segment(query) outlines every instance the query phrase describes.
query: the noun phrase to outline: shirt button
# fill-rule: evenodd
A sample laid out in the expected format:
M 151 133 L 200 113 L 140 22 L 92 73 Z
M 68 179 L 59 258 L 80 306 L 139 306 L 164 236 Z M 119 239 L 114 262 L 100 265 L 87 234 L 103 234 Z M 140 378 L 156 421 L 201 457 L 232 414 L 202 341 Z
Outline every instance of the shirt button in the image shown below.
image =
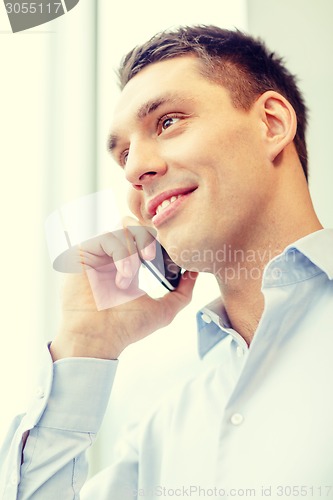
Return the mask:
M 36 390 L 36 397 L 42 399 L 40 398 L 44 398 L 45 394 L 44 389 L 42 387 L 38 387 Z
M 201 318 L 204 322 L 208 324 L 211 323 L 212 319 L 211 318 L 208 314 L 204 313 L 201 316 Z
M 281 278 L 282 274 L 282 270 L 280 268 L 276 267 L 272 269 L 271 274 L 272 278 L 275 280 L 279 280 Z
M 234 413 L 231 417 L 231 419 L 230 420 L 233 425 L 237 426 L 241 424 L 243 422 L 244 418 L 241 414 L 237 413 Z
M 244 354 L 244 351 L 242 347 L 241 346 L 237 346 L 236 350 L 237 356 L 237 357 L 241 358 Z

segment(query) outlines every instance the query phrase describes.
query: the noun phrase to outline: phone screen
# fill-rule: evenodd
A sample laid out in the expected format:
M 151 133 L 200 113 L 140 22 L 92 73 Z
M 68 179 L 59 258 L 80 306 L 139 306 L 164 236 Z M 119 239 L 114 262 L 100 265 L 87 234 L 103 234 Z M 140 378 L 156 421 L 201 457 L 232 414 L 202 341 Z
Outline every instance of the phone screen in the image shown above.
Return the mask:
M 139 255 L 141 261 L 150 272 L 154 275 L 156 279 L 170 291 L 174 291 L 177 287 L 181 278 L 182 270 L 170 257 L 164 248 L 156 241 L 156 255 L 154 259 L 149 261 L 145 260 Z

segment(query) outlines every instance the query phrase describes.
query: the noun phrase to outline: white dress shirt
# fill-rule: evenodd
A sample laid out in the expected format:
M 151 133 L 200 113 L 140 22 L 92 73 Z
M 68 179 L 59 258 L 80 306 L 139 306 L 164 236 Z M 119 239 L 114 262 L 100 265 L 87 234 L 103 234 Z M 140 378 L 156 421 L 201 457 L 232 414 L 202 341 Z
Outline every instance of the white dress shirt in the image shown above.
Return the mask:
M 87 472 L 85 452 L 96 436 L 106 408 L 118 361 L 79 358 L 59 360 L 53 364 L 47 350 L 40 378 L 40 386 L 26 414 L 16 418 L 1 452 L 0 498 L 5 500 L 42 499 L 124 500 L 133 499 L 155 500 L 159 498 L 260 498 L 283 499 L 296 497 L 316 500 L 333 499 L 333 229 L 316 232 L 287 247 L 281 255 L 271 260 L 264 270 L 262 289 L 265 299 L 265 308 L 250 348 L 239 334 L 231 328 L 221 303 L 217 300 L 198 314 L 199 352 L 202 357 L 219 342 L 221 362 L 208 368 L 181 387 L 177 393 L 154 409 L 132 429 L 119 445 L 118 460 L 84 485 Z M 30 428 L 30 434 L 25 447 L 21 466 L 22 435 Z

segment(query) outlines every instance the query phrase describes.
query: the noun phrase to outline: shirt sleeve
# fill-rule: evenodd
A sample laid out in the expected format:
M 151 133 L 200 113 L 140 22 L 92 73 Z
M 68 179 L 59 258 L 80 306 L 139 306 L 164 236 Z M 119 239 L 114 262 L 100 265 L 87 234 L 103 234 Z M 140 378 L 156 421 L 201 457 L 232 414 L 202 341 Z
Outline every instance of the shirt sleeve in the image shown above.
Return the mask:
M 0 498 L 4 500 L 43 499 L 69 499 L 80 498 L 79 493 L 86 479 L 88 469 L 85 452 L 94 440 L 105 414 L 118 362 L 91 358 L 66 358 L 53 363 L 47 348 L 43 354 L 39 382 L 34 398 L 26 414 L 15 417 L 0 452 Z M 28 437 L 22 453 L 22 442 L 28 432 Z

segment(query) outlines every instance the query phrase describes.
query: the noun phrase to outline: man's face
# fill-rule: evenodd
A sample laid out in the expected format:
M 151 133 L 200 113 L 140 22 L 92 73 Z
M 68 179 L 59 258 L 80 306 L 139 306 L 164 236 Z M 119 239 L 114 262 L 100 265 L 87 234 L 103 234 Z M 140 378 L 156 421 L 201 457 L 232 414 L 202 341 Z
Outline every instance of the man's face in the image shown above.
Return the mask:
M 199 74 L 199 60 L 193 56 L 183 56 L 153 64 L 145 68 L 125 86 L 115 112 L 110 143 L 113 154 L 124 170 L 125 175 L 130 184 L 129 207 L 142 224 L 156 227 L 159 241 L 170 253 L 173 259 L 185 268 L 208 270 L 203 253 L 208 250 L 215 252 L 225 244 L 237 248 L 247 245 L 258 227 L 268 199 L 269 173 L 263 139 L 263 124 L 255 104 L 249 112 L 234 108 L 228 91 L 220 85 L 211 82 Z

